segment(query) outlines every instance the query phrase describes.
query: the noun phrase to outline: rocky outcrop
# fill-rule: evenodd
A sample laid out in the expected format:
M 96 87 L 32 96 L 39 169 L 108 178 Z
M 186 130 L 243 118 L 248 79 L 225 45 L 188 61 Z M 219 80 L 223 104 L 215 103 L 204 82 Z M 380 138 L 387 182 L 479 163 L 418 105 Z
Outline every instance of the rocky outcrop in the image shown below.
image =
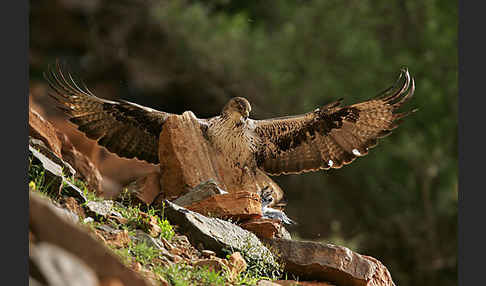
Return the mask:
M 178 229 L 187 236 L 192 244 L 201 249 L 208 249 L 213 251 L 219 256 L 223 256 L 226 254 L 224 249 L 238 251 L 243 253 L 255 259 L 262 259 L 267 264 L 272 265 L 276 268 L 279 268 L 273 255 L 260 241 L 255 235 L 230 222 L 215 218 L 209 218 L 197 213 L 178 206 L 169 201 L 165 201 L 165 205 L 164 214 L 170 222 L 178 226 Z
M 137 199 L 142 202 L 148 205 L 152 204 L 157 197 L 161 194 L 160 177 L 160 172 L 156 171 L 150 173 L 145 176 L 141 177 L 130 183 L 125 187 L 129 193 L 133 195 L 132 197 Z
M 395 286 L 390 274 L 384 265 L 376 259 L 356 253 L 345 247 L 315 242 L 298 241 L 283 239 L 275 239 L 273 240 L 264 240 L 270 247 L 279 253 L 279 257 L 284 261 L 286 271 L 298 276 L 304 280 L 313 280 L 331 282 L 341 286 Z
M 76 170 L 76 175 L 82 178 L 88 185 L 91 189 L 97 192 L 101 192 L 101 186 L 102 178 L 101 174 L 89 158 L 77 150 L 70 141 L 67 136 L 59 132 L 54 126 L 39 115 L 35 110 L 29 109 L 29 136 L 34 139 L 41 140 L 47 148 L 51 152 L 60 160 L 67 162 L 72 168 Z M 52 157 L 49 159 L 56 161 L 56 159 Z
M 98 279 L 103 280 L 109 278 L 116 278 L 123 282 L 123 285 L 144 286 L 149 286 L 150 284 L 132 270 L 126 267 L 110 250 L 99 243 L 86 232 L 81 229 L 77 226 L 59 217 L 58 215 L 46 201 L 35 194 L 29 192 L 29 227 L 32 234 L 39 243 L 42 242 L 54 245 L 75 256 L 86 265 L 92 269 Z M 74 281 L 77 277 L 71 277 Z
M 186 207 L 188 209 L 207 216 L 216 217 L 226 219 L 241 220 L 245 220 L 253 218 L 257 218 L 262 216 L 262 211 L 260 197 L 258 194 L 249 192 L 242 191 L 242 192 L 223 194 L 219 194 L 211 196 L 203 200 L 194 203 Z
M 71 285 L 74 286 L 98 286 L 99 281 L 95 273 L 88 265 L 71 253 L 53 244 L 44 242 L 37 243 L 29 248 L 29 261 L 30 267 L 36 269 L 30 273 L 32 273 L 34 279 L 46 285 L 59 286 Z
M 264 238 L 268 239 L 279 238 L 291 239 L 290 233 L 286 230 L 281 222 L 276 220 L 264 218 L 256 218 L 258 219 L 253 219 L 240 223 L 239 226 L 255 234 L 260 238 Z
M 221 194 L 226 194 L 227 192 L 218 187 L 217 183 L 212 179 L 207 181 L 200 184 L 192 189 L 187 193 L 174 200 L 173 203 L 183 207 L 186 207 L 192 204 L 203 200 L 214 195 Z
M 29 150 L 30 166 L 42 166 L 44 173 L 44 179 L 46 183 L 46 191 L 51 192 L 56 192 L 61 193 L 62 190 L 76 196 L 82 200 L 86 201 L 83 191 L 66 179 L 66 176 L 73 176 L 76 172 L 70 165 L 59 158 L 49 149 L 44 145 L 43 141 L 31 138 L 29 138 Z
M 39 115 L 35 110 L 29 109 L 29 136 L 43 141 L 46 146 L 54 153 L 60 158 L 62 158 L 61 150 L 62 148 L 62 144 L 61 140 L 57 136 L 58 131 L 55 127 Z

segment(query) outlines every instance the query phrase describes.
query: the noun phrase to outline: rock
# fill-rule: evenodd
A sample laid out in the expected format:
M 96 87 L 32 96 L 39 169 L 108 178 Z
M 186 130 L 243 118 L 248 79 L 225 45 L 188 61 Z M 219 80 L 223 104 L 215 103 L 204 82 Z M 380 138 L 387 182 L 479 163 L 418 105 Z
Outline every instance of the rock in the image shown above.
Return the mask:
M 98 286 L 98 279 L 94 271 L 90 268 L 81 260 L 74 255 L 55 245 L 49 243 L 41 242 L 31 248 L 29 258 L 38 270 L 47 283 L 47 285 L 58 286 L 72 285 L 73 286 Z
M 53 205 L 52 208 L 60 217 L 64 219 L 68 222 L 73 224 L 77 224 L 79 221 L 79 216 L 75 213 L 67 209 Z
M 40 163 L 45 170 L 46 181 L 50 185 L 50 189 L 55 190 L 60 194 L 63 189 L 70 195 L 74 195 L 79 198 L 84 202 L 87 200 L 83 192 L 77 187 L 69 181 L 65 179 L 64 171 L 67 176 L 73 176 L 76 172 L 70 165 L 61 159 L 45 146 L 43 142 L 29 137 L 29 150 L 32 160 L 31 164 L 36 165 Z
M 186 245 L 190 244 L 189 240 L 188 240 L 187 236 L 183 235 L 178 235 L 176 234 L 173 238 L 172 240 L 180 244 L 186 244 Z
M 112 207 L 114 202 L 110 200 L 105 200 L 101 201 L 89 201 L 86 205 L 86 209 L 87 207 L 88 214 L 93 214 L 97 216 L 101 216 L 105 217 L 111 214 Z
M 122 230 L 112 233 L 108 233 L 104 236 L 107 244 L 111 245 L 117 248 L 125 247 L 129 245 L 131 241 L 127 230 Z
M 273 255 L 260 241 L 253 233 L 249 232 L 234 224 L 217 218 L 209 218 L 197 213 L 178 206 L 166 200 L 164 214 L 171 223 L 179 226 L 178 230 L 186 235 L 193 245 L 198 245 L 203 246 L 199 249 L 208 249 L 214 251 L 218 256 L 222 257 L 228 253 L 223 250 L 229 250 L 238 251 L 254 259 L 258 260 L 262 259 L 262 264 L 278 269 L 278 265 L 275 260 Z
M 218 195 L 214 195 L 203 200 L 192 204 L 186 207 L 188 209 L 202 214 L 208 216 L 226 219 L 230 218 L 236 220 L 244 220 L 252 218 L 261 217 L 262 213 L 260 198 L 258 194 L 249 192 L 237 192 Z
M 144 243 L 150 247 L 152 247 L 159 250 L 161 255 L 167 258 L 173 262 L 176 263 L 181 261 L 182 259 L 180 256 L 172 254 L 166 248 L 165 250 L 164 244 L 160 239 L 156 238 L 153 237 L 143 231 L 139 230 L 136 230 L 136 234 L 134 238 L 138 241 Z
M 239 168 L 233 167 L 226 161 L 226 157 L 212 147 L 208 140 L 205 139 L 202 129 L 204 128 L 201 122 L 196 118 L 192 112 L 188 111 L 180 115 L 173 115 L 169 116 L 164 124 L 164 127 L 159 137 L 159 151 L 161 182 L 165 198 L 170 199 L 174 199 L 186 193 L 188 188 L 193 188 L 202 183 L 212 179 L 217 183 L 220 188 L 230 193 L 242 191 L 252 192 L 256 193 L 267 185 L 275 186 L 275 189 L 280 189 L 268 176 L 259 170 L 255 176 L 250 172 Z
M 345 247 L 307 241 L 296 241 L 284 239 L 264 239 L 268 246 L 275 250 L 279 253 L 279 258 L 283 260 L 286 272 L 299 276 L 299 278 L 307 280 L 314 280 L 330 282 L 339 285 L 362 286 L 366 285 L 381 286 L 394 286 L 391 276 L 387 269 L 378 261 L 356 253 Z
M 44 199 L 40 198 L 36 193 L 29 192 L 29 227 L 33 234 L 41 241 L 53 244 L 64 249 L 77 257 L 94 270 L 98 278 L 102 280 L 107 277 L 116 277 L 126 285 L 135 286 L 149 286 L 150 284 L 137 274 L 128 268 L 107 248 L 96 240 L 86 231 L 78 226 L 66 222 L 62 219 L 53 211 L 50 203 Z
M 76 149 L 71 143 L 66 135 L 60 132 L 49 122 L 43 118 L 34 110 L 30 108 L 29 111 L 29 136 L 33 138 L 41 140 L 49 150 L 50 150 L 54 153 L 56 157 L 66 162 L 79 172 L 77 173 L 85 180 L 92 190 L 101 191 L 101 186 L 102 176 L 94 164 L 83 154 Z
M 76 172 L 72 166 L 66 162 L 60 157 L 47 147 L 43 141 L 30 137 L 29 138 L 29 150 L 34 156 L 38 160 L 42 163 L 44 167 L 57 176 L 63 176 L 61 175 L 71 176 L 75 175 Z M 45 157 L 38 156 L 39 153 Z M 33 150 L 38 151 L 34 152 Z M 58 167 L 53 166 L 57 165 Z
M 104 279 L 100 282 L 99 286 L 126 286 L 117 278 L 113 277 L 109 277 Z
M 130 183 L 126 187 L 128 192 L 135 195 L 135 197 L 144 203 L 148 205 L 152 204 L 157 196 L 161 195 L 160 176 L 160 172 L 152 172 L 147 175 L 140 178 Z
M 211 271 L 217 272 L 221 272 L 227 267 L 226 260 L 216 257 L 214 257 L 210 259 L 203 259 L 198 261 L 193 265 L 196 267 L 206 268 Z
M 134 261 L 131 265 L 131 267 L 134 271 L 138 272 L 142 271 L 143 267 L 141 263 L 139 262 Z
M 377 285 L 395 285 L 393 281 L 392 280 L 391 275 L 387 268 L 378 260 L 376 258 L 365 255 L 360 255 L 364 258 L 370 261 L 371 263 L 376 265 L 377 267 L 375 270 L 372 281 Z
M 284 227 L 281 222 L 274 220 L 266 218 L 259 218 L 255 219 L 252 219 L 239 224 L 243 228 L 257 235 L 258 237 L 263 238 L 271 239 L 276 238 L 280 238 L 291 239 L 290 235 Z
M 174 249 L 176 249 L 172 244 L 168 242 L 165 238 L 161 237 L 160 239 L 166 249 L 170 251 Z
M 112 214 L 108 215 L 107 218 L 108 219 L 113 221 L 118 224 L 126 224 L 128 223 L 128 219 L 125 218 L 120 215 L 121 216 L 115 215 L 114 216 L 112 211 Z
M 228 259 L 228 263 L 227 264 L 229 269 L 228 274 L 230 281 L 234 281 L 238 275 L 242 272 L 246 270 L 247 267 L 247 263 L 239 252 L 233 252 Z
M 111 234 L 115 234 L 121 231 L 121 230 L 116 229 L 108 225 L 102 224 L 104 225 L 96 225 L 95 228 L 103 231 L 104 232 Z
M 150 236 L 154 237 L 158 237 L 161 232 L 161 228 L 158 223 L 158 218 L 154 216 L 149 215 L 143 212 L 139 212 L 140 216 L 143 218 L 142 221 L 143 228 Z
M 86 217 L 84 210 L 73 197 L 69 197 L 65 199 L 64 204 L 67 209 L 83 219 Z
M 226 194 L 227 192 L 218 187 L 217 183 L 211 179 L 198 185 L 187 193 L 172 202 L 182 207 L 186 207 L 194 203 L 205 199 L 213 195 L 220 194 Z
M 170 286 L 169 282 L 165 280 L 162 276 L 161 276 L 159 274 L 157 279 L 160 286 Z
M 57 163 L 56 163 L 49 158 L 33 147 L 32 140 L 29 143 L 29 150 L 32 157 L 31 165 L 37 165 L 40 163 L 45 171 L 44 176 L 45 176 L 44 180 L 50 189 L 60 192 L 62 187 L 63 175 L 62 171 L 63 167 Z
M 214 251 L 208 250 L 202 250 L 201 253 L 203 257 L 208 258 L 213 257 L 211 256 L 216 256 L 216 253 Z
M 102 184 L 103 178 L 99 170 L 89 158 L 85 155 L 76 149 L 67 136 L 67 135 L 58 132 L 58 137 L 62 143 L 62 147 L 61 152 L 63 160 L 69 163 L 77 172 L 77 177 L 81 178 L 87 185 L 90 190 L 100 195 L 102 194 Z
M 256 285 L 259 286 L 279 286 L 281 285 L 276 283 L 273 281 L 265 280 L 261 279 L 263 280 L 259 280 Z
M 54 152 L 58 158 L 62 158 L 62 154 L 61 151 L 62 147 L 62 143 L 57 134 L 57 129 L 50 123 L 43 118 L 33 109 L 29 108 L 29 136 L 41 140 L 48 148 Z
M 91 217 L 87 217 L 83 220 L 83 223 L 87 224 L 85 223 L 90 223 L 94 222 L 94 219 Z
M 165 249 L 163 243 L 159 240 L 151 236 L 145 232 L 141 230 L 137 229 L 135 232 L 135 236 L 131 238 L 139 242 L 144 243 L 148 246 L 157 249 Z
M 275 280 L 277 281 L 273 281 L 275 285 L 292 286 L 335 286 L 334 284 L 326 283 L 328 282 L 309 281 L 305 281 L 285 280 Z

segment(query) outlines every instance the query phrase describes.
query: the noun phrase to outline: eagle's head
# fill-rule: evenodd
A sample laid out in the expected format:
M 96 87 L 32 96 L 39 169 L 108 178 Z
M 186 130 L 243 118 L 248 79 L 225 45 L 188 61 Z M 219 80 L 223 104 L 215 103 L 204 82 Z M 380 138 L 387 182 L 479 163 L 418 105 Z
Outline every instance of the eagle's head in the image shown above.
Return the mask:
M 251 108 L 250 104 L 247 99 L 246 99 L 242 97 L 234 97 L 225 105 L 222 111 L 222 115 L 230 118 L 236 121 L 243 121 L 247 119 L 251 110 Z

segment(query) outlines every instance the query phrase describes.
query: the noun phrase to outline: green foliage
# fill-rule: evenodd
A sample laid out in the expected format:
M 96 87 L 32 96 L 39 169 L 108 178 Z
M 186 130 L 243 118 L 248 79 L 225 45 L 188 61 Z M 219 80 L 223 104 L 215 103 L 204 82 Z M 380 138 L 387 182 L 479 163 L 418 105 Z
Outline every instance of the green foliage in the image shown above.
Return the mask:
M 251 244 L 248 237 L 244 240 L 242 245 L 239 250 L 240 253 L 247 264 L 246 270 L 242 274 L 243 276 L 249 278 L 249 279 L 261 277 L 265 277 L 268 279 L 273 279 L 273 280 L 281 278 L 283 274 L 284 265 L 279 260 L 279 253 L 272 249 L 267 247 L 270 251 L 267 252 L 263 251 L 262 252 Z M 234 249 L 228 249 L 224 248 L 222 251 L 226 253 L 227 259 L 234 251 Z
M 220 273 L 213 270 L 209 270 L 206 268 L 194 268 L 190 266 L 183 264 L 175 264 L 168 267 L 164 267 L 160 266 L 152 268 L 154 272 L 163 276 L 171 285 L 178 286 L 201 285 L 227 285 L 227 281 L 225 278 L 225 276 Z
M 143 217 L 141 214 L 140 205 L 135 206 L 131 205 L 126 206 L 115 204 L 114 208 L 118 212 L 125 218 L 127 219 L 127 229 L 133 230 L 138 228 L 146 231 L 147 226 L 150 218 Z M 156 218 L 157 224 L 161 230 L 159 237 L 164 238 L 170 241 L 175 234 L 173 227 L 168 220 L 164 217 L 163 212 L 163 208 L 160 210 L 150 207 L 149 206 L 147 214 Z
M 218 272 L 211 270 L 206 267 L 194 267 L 184 264 L 179 263 L 167 267 L 161 266 L 154 266 L 152 269 L 153 272 L 160 275 L 170 283 L 175 286 L 204 285 L 210 286 L 215 285 L 257 285 L 258 281 L 263 279 L 270 280 L 266 277 L 256 276 L 252 276 L 247 273 L 241 273 L 232 281 L 230 281 L 228 274 L 226 270 Z
M 153 259 L 159 256 L 160 252 L 160 251 L 150 246 L 143 242 L 139 243 L 131 243 L 128 248 L 131 253 L 134 257 L 136 261 L 141 263 L 143 265 L 150 263 Z

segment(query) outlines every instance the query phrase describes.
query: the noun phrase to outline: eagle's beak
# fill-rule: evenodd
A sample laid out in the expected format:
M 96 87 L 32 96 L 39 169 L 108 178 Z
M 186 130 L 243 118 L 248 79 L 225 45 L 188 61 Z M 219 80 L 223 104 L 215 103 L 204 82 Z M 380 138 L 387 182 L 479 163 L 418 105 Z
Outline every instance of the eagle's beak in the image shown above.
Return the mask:
M 248 120 L 249 115 L 249 111 L 246 111 L 243 117 L 245 121 L 247 118 Z

